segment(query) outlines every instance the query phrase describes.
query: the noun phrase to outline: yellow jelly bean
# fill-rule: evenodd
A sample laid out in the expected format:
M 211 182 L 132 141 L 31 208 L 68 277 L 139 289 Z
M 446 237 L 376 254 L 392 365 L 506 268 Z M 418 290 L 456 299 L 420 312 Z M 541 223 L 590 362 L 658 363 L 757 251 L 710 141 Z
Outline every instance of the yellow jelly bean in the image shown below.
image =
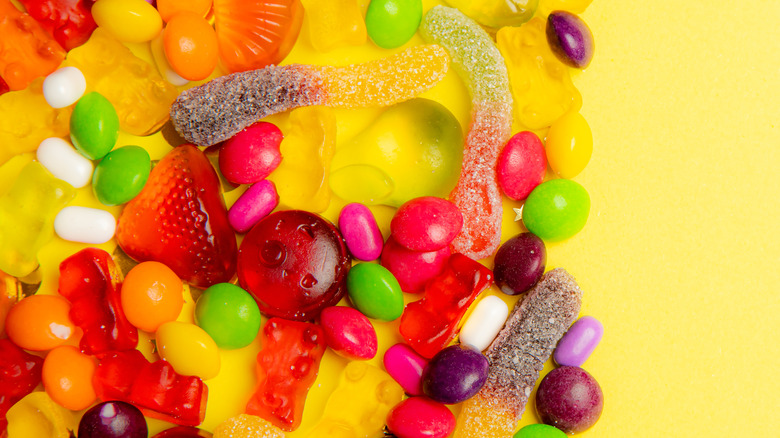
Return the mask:
M 548 162 L 553 170 L 562 178 L 573 178 L 583 170 L 591 158 L 593 147 L 593 141 L 591 129 L 583 116 L 575 112 L 565 115 L 552 124 L 548 132 L 545 147 Z
M 60 406 L 53 401 L 46 392 L 38 391 L 29 394 L 15 404 L 7 411 L 6 418 L 8 422 L 7 430 L 9 438 L 20 437 L 53 438 L 68 438 L 72 436 L 71 431 L 77 430 L 78 424 L 72 412 Z
M 162 29 L 162 20 L 157 10 L 144 0 L 99 0 L 92 7 L 92 14 L 95 21 L 100 27 L 106 29 L 122 42 L 138 43 L 149 41 L 159 34 Z
M 539 9 L 546 17 L 550 12 L 558 10 L 563 10 L 577 14 L 583 13 L 593 0 L 539 0 Z
M 156 330 L 156 343 L 160 356 L 172 365 L 175 371 L 183 375 L 197 376 L 205 380 L 213 378 L 220 372 L 220 360 L 219 349 L 211 337 L 202 329 L 196 325 L 177 321 L 172 321 L 163 324 Z
M 537 17 L 519 27 L 504 27 L 497 32 L 497 45 L 506 62 L 513 96 L 516 120 L 522 127 L 532 130 L 546 128 L 566 113 L 579 111 L 582 104 L 581 95 L 572 83 L 568 67 L 558 60 L 549 47 L 545 32 L 545 20 Z
M 306 13 L 312 46 L 319 52 L 325 52 L 345 46 L 356 46 L 365 43 L 367 38 L 367 31 L 361 10 L 355 0 L 302 0 Z

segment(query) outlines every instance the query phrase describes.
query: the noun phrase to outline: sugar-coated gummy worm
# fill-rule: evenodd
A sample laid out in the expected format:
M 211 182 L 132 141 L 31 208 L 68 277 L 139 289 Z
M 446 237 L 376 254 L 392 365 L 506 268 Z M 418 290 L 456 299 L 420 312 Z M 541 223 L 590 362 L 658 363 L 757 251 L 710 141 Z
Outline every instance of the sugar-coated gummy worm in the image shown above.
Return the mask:
M 454 438 L 506 438 L 511 437 L 543 367 L 561 337 L 577 317 L 581 304 L 582 292 L 571 275 L 563 269 L 557 268 L 545 274 L 537 285 L 532 288 L 523 299 L 516 304 L 506 324 L 486 352 L 490 366 L 488 380 L 479 393 L 464 403 L 458 421 Z
M 305 106 L 318 105 L 345 108 L 354 108 L 374 106 L 387 106 L 410 99 L 431 88 L 445 76 L 449 65 L 449 56 L 443 48 L 434 44 L 413 47 L 382 59 L 346 66 L 321 66 L 298 64 L 271 66 L 256 70 L 227 75 L 182 92 L 171 107 L 171 119 L 176 130 L 188 141 L 201 146 L 209 146 L 229 138 L 246 127 L 269 115 Z
M 466 139 L 460 178 L 457 185 L 450 195 L 450 200 L 463 212 L 464 222 L 463 229 L 453 242 L 454 249 L 477 260 L 491 255 L 500 243 L 502 212 L 502 203 L 497 181 L 496 166 L 500 151 L 511 135 L 512 103 L 507 70 L 503 57 L 489 35 L 475 22 L 456 9 L 436 5 L 425 15 L 420 28 L 424 40 L 442 45 L 449 53 L 454 66 L 471 94 L 472 100 L 471 122 Z

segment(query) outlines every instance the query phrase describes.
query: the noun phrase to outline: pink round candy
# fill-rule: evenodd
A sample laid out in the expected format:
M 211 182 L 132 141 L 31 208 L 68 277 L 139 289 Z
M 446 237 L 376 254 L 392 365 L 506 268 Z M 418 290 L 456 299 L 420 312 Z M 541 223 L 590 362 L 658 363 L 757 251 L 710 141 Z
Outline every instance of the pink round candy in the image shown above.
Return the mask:
M 602 337 L 604 329 L 602 324 L 595 318 L 590 316 L 584 316 L 576 321 L 566 332 L 559 342 L 554 352 L 554 359 L 556 363 L 562 366 L 572 366 L 579 367 L 585 362 L 595 349 Z
M 382 252 L 383 242 L 383 238 L 376 221 L 371 211 L 365 205 L 358 203 L 352 203 L 347 205 L 341 210 L 338 221 L 339 228 L 345 240 L 348 249 L 355 258 L 364 261 L 371 261 L 379 258 Z
M 328 346 L 341 355 L 349 359 L 361 360 L 372 359 L 376 355 L 378 347 L 377 335 L 373 326 L 367 317 L 354 308 L 342 306 L 334 306 L 323 309 L 320 315 L 320 324 L 323 328 Z
M 387 415 L 387 425 L 391 432 L 399 438 L 445 438 L 453 432 L 456 424 L 456 418 L 447 407 L 426 397 L 411 397 L 398 404 Z
M 228 181 L 238 184 L 251 184 L 264 179 L 278 166 L 282 158 L 280 150 L 280 145 L 283 138 L 282 132 L 273 124 L 266 122 L 259 122 L 244 129 L 225 142 L 220 150 L 219 161 L 219 168 L 223 175 Z
M 395 277 L 404 292 L 413 293 L 422 292 L 427 282 L 442 272 L 451 253 L 448 245 L 436 251 L 423 252 L 411 250 L 402 246 L 391 235 L 385 243 L 381 257 L 381 265 L 388 269 Z
M 457 207 L 447 200 L 437 197 L 427 196 L 413 199 L 405 203 L 398 209 L 391 222 L 391 234 L 400 245 L 415 251 L 435 251 L 445 247 L 456 237 L 463 227 L 463 216 Z
M 228 220 L 233 229 L 239 233 L 244 233 L 251 229 L 256 223 L 269 214 L 275 209 L 279 202 L 279 198 L 274 183 L 268 180 L 262 180 L 248 188 L 235 202 L 228 211 Z
M 533 132 L 523 131 L 512 136 L 499 155 L 497 170 L 497 176 L 499 185 L 506 196 L 514 200 L 525 200 L 532 190 L 543 181 L 547 166 L 545 149 L 540 139 Z
M 385 368 L 388 373 L 404 390 L 409 395 L 423 395 L 422 382 L 422 374 L 428 361 L 406 344 L 399 343 L 389 348 L 385 353 L 383 357 L 383 363 Z

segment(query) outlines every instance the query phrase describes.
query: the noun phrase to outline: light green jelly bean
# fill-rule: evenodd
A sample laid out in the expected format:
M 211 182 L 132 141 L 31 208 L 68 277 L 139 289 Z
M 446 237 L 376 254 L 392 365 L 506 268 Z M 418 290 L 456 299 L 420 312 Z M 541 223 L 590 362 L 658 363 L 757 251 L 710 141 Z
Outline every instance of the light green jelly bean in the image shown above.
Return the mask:
M 126 203 L 139 194 L 148 180 L 151 168 L 151 160 L 147 151 L 139 146 L 124 146 L 108 153 L 96 167 L 93 177 L 93 190 L 98 200 L 105 205 L 111 206 Z
M 522 212 L 522 220 L 528 230 L 544 240 L 553 241 L 559 241 L 567 239 L 579 232 L 586 224 L 590 208 L 590 199 L 586 190 L 579 184 L 574 181 L 565 179 L 555 179 L 543 183 L 537 186 L 526 199 Z
M 519 430 L 512 438 L 566 438 L 567 436 L 565 433 L 556 427 L 544 424 L 531 424 L 533 425 L 528 425 Z
M 359 263 L 351 268 L 347 276 L 347 288 L 350 299 L 355 307 L 367 317 L 391 322 L 401 316 L 404 306 L 403 293 L 398 282 L 391 272 L 382 266 L 374 263 Z
M 97 92 L 91 92 L 81 97 L 75 106 L 70 119 L 70 132 L 72 143 L 81 154 L 90 159 L 94 160 L 103 158 L 115 145 L 118 137 L 119 129 L 119 119 L 113 106 L 107 99 Z
M 372 41 L 378 46 L 387 49 L 399 47 L 409 41 L 416 32 L 422 19 L 422 0 L 372 0 L 367 8 L 365 20 L 367 32 Z
M 209 334 L 218 346 L 223 349 L 235 349 L 244 347 L 250 344 L 256 337 L 261 325 L 261 315 L 257 304 L 253 297 L 243 289 L 230 283 L 218 283 L 206 289 L 197 301 L 194 315 L 196 324 Z

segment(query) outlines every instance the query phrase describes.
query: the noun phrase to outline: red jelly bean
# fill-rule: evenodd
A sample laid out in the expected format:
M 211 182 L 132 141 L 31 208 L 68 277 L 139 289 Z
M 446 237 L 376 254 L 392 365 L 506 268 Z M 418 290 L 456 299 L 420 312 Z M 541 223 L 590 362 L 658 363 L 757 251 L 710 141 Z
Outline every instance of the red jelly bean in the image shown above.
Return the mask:
M 255 297 L 262 313 L 294 320 L 313 320 L 326 307 L 334 305 L 346 294 L 345 278 L 352 262 L 339 231 L 329 222 L 314 213 L 295 210 L 287 210 L 274 213 L 264 218 L 247 233 L 239 249 L 238 264 L 238 276 L 241 286 Z
M 455 205 L 445 199 L 427 196 L 413 199 L 400 206 L 391 222 L 391 234 L 397 242 L 406 248 L 417 251 L 436 251 L 448 245 L 462 229 L 463 223 L 463 218 L 461 213 Z
M 411 397 L 398 404 L 387 415 L 387 425 L 391 432 L 399 438 L 443 438 L 449 436 L 455 428 L 456 420 L 451 411 L 444 405 L 424 397 Z
M 259 122 L 244 129 L 231 138 L 221 147 L 219 155 L 219 169 L 228 181 L 239 184 L 252 184 L 265 178 L 278 166 L 282 159 L 280 147 L 283 137 L 281 130 L 273 124 L 266 122 Z
M 8 339 L 0 339 L 0 437 L 4 434 L 7 426 L 6 413 L 15 403 L 31 392 L 41 383 L 43 359 L 39 357 L 26 352 Z
M 391 235 L 384 245 L 381 258 L 381 265 L 388 269 L 396 278 L 403 291 L 410 293 L 422 292 L 427 282 L 441 273 L 450 255 L 450 248 L 446 246 L 436 251 L 424 252 L 411 250 L 401 246 Z
M 328 346 L 341 355 L 350 359 L 363 360 L 372 358 L 376 355 L 378 342 L 376 332 L 369 319 L 359 311 L 351 307 L 333 306 L 324 309 L 320 315 L 320 324 L 323 328 Z
M 524 200 L 536 186 L 543 181 L 547 166 L 547 161 L 544 146 L 536 134 L 529 131 L 524 131 L 516 134 L 509 140 L 501 152 L 498 159 L 497 176 L 499 185 L 506 196 L 514 200 Z

